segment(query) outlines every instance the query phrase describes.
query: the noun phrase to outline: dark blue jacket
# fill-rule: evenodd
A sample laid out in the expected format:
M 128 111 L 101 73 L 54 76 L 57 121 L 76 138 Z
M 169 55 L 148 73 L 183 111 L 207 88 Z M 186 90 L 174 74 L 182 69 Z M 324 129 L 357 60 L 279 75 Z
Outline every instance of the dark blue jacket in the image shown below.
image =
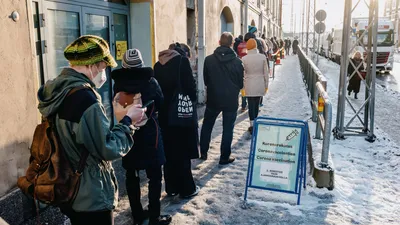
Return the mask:
M 204 82 L 207 88 L 207 106 L 213 109 L 216 109 L 230 111 L 236 111 L 238 107 L 238 98 L 239 92 L 243 87 L 243 82 L 244 70 L 242 62 L 231 48 L 227 47 L 218 47 L 213 54 L 206 57 L 204 64 Z
M 143 104 L 147 103 L 149 101 L 154 100 L 154 103 L 148 106 L 146 114 L 149 119 L 146 124 L 136 131 L 133 137 L 134 139 L 134 144 L 131 150 L 122 160 L 122 164 L 125 169 L 146 169 L 155 166 L 159 166 L 165 164 L 165 158 L 163 142 L 161 132 L 158 121 L 158 112 L 163 101 L 163 94 L 157 81 L 153 76 L 153 70 L 149 67 L 143 68 L 119 69 L 112 71 L 112 77 L 115 83 L 114 86 L 114 94 L 122 91 L 125 92 L 135 94 L 140 92 Z

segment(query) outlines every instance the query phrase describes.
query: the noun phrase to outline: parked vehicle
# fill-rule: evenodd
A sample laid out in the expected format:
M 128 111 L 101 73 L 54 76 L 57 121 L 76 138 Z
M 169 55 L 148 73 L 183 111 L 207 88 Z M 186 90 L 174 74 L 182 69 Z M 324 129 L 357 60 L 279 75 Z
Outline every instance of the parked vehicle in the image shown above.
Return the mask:
M 331 32 L 326 32 L 320 35 L 319 46 L 319 55 L 320 55 L 326 58 L 330 58 L 331 52 L 331 45 L 332 41 Z
M 394 57 L 394 27 L 393 23 L 390 19 L 385 17 L 381 17 L 378 22 L 377 45 L 377 58 L 376 67 L 378 71 L 382 71 L 384 72 L 391 71 L 393 67 Z M 343 27 L 343 23 L 335 27 L 332 33 L 332 46 L 331 44 L 332 52 L 330 58 L 334 61 L 340 64 L 342 41 Z M 355 45 L 357 40 L 363 33 L 368 27 L 368 18 L 353 18 L 352 21 L 353 32 L 351 32 L 349 49 L 350 48 Z M 365 59 L 367 57 L 367 53 L 361 43 L 357 43 L 357 45 L 354 49 L 354 51 L 360 51 Z M 368 32 L 362 39 L 362 44 L 367 45 L 368 43 Z

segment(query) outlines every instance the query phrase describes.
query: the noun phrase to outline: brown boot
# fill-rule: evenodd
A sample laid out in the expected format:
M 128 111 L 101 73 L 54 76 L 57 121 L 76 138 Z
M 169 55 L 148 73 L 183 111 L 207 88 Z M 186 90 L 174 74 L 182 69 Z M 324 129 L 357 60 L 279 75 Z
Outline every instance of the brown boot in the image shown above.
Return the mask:
M 248 128 L 248 131 L 252 136 L 253 132 L 253 126 L 252 126 Z

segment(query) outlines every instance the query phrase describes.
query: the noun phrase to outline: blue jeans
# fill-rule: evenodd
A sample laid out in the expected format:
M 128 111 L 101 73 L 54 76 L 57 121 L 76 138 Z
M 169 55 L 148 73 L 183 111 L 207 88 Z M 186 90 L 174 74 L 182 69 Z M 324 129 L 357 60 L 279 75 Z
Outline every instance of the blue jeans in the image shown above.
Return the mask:
M 242 104 L 241 105 L 242 109 L 245 109 L 247 105 L 247 101 L 246 97 L 242 97 Z
M 231 154 L 231 147 L 233 136 L 233 132 L 237 115 L 237 111 L 227 111 L 213 109 L 206 107 L 202 128 L 201 130 L 200 145 L 201 155 L 207 155 L 209 148 L 212 130 L 215 123 L 216 119 L 221 112 L 222 111 L 223 121 L 222 119 L 223 125 L 223 131 L 221 144 L 220 151 L 221 152 L 220 161 L 228 160 Z

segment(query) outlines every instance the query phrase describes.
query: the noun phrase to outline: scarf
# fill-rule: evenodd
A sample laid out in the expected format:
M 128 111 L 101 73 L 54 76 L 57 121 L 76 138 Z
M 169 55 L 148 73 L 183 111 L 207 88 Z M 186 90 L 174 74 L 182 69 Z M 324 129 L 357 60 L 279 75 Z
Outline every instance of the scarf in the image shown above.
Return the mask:
M 168 50 L 170 49 L 166 50 L 160 52 L 158 58 L 159 56 L 159 62 L 162 64 L 160 65 L 164 65 L 173 58 L 180 55 L 177 51 L 173 50 Z

